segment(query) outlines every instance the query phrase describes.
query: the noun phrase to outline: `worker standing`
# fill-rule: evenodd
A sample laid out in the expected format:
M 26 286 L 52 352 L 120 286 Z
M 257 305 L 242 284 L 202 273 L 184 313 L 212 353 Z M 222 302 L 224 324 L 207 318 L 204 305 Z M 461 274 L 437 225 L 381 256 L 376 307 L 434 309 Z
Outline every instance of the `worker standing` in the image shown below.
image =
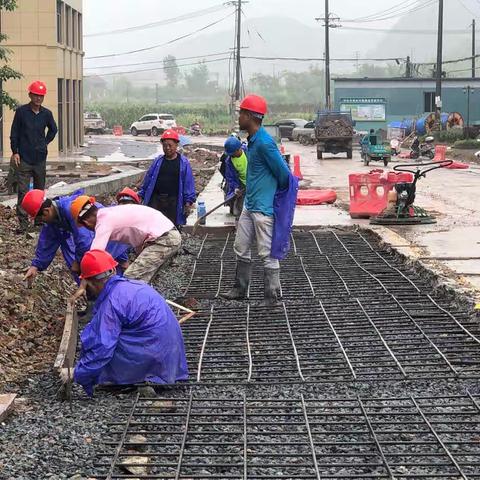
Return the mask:
M 126 277 L 150 282 L 163 264 L 177 253 L 181 246 L 181 235 L 170 220 L 157 210 L 143 205 L 120 205 L 102 209 L 97 208 L 94 198 L 83 195 L 76 198 L 71 205 L 71 213 L 78 225 L 84 226 L 95 233 L 90 249 L 104 250 L 109 241 L 114 241 L 131 246 L 137 251 L 138 256 L 125 272 Z M 74 298 L 78 297 L 82 292 L 78 291 Z
M 258 254 L 264 265 L 264 305 L 275 305 L 281 295 L 279 260 L 287 255 L 298 187 L 298 180 L 292 175 L 275 142 L 261 125 L 268 108 L 265 99 L 256 95 L 247 95 L 240 104 L 239 127 L 248 132 L 248 166 L 246 180 L 246 191 L 244 207 L 239 220 L 234 247 L 237 258 L 236 276 L 233 288 L 222 296 L 227 299 L 240 299 L 246 297 L 251 275 L 251 248 L 256 237 Z
M 226 141 L 224 145 L 226 157 L 225 162 L 225 177 L 227 184 L 227 197 L 235 195 L 232 211 L 237 220 L 242 212 L 246 187 L 247 169 L 247 156 L 245 152 L 245 147 L 239 139 L 235 136 L 230 136 Z
M 151 287 L 143 282 L 127 279 L 116 275 L 117 262 L 107 252 L 99 250 L 91 250 L 83 258 L 81 264 L 81 278 L 86 282 L 89 293 L 96 299 L 93 317 L 81 334 L 81 352 L 73 373 L 73 380 L 82 386 L 89 396 L 93 395 L 94 386 L 100 384 L 131 385 L 143 382 L 150 382 L 158 384 L 171 384 L 188 379 L 188 370 L 182 334 L 178 321 L 162 296 Z M 61 372 L 64 380 L 69 377 L 68 372 Z
M 33 179 L 33 188 L 43 190 L 46 182 L 46 171 L 47 147 L 55 138 L 57 131 L 57 127 L 51 111 L 42 106 L 47 90 L 46 85 L 40 81 L 34 81 L 28 88 L 30 102 L 18 108 L 15 112 L 10 134 L 12 154 L 11 160 L 18 170 L 18 191 L 17 214 L 19 221 L 18 233 L 24 232 L 28 226 L 28 218 L 20 208 L 24 195 L 28 192 L 31 179 Z
M 186 157 L 178 152 L 179 137 L 176 131 L 168 129 L 164 132 L 161 138 L 164 154 L 155 159 L 146 174 L 139 193 L 143 200 L 143 204 L 158 210 L 178 227 L 186 224 L 186 218 L 190 212 L 196 200 L 194 179 L 189 161 Z
M 31 218 L 44 224 L 40 232 L 35 254 L 30 266 L 24 277 L 30 286 L 39 272 L 46 270 L 55 257 L 56 252 L 60 248 L 65 261 L 76 282 L 79 283 L 80 263 L 83 256 L 90 248 L 94 234 L 85 228 L 77 226 L 71 215 L 70 210 L 71 203 L 84 192 L 79 190 L 68 196 L 58 197 L 51 199 L 47 198 L 45 190 L 29 190 L 23 199 L 21 206 Z M 106 247 L 123 269 L 128 267 L 127 245 L 111 242 Z M 103 207 L 99 203 L 97 207 Z

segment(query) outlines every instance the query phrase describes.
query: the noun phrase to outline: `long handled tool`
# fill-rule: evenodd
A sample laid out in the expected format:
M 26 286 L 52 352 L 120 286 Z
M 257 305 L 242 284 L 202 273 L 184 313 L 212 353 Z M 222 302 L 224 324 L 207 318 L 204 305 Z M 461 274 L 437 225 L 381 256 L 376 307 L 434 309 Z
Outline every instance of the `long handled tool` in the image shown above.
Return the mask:
M 197 229 L 200 222 L 212 213 L 232 200 L 235 196 L 235 194 L 231 194 L 227 199 L 210 210 L 203 215 L 198 218 L 193 227 L 192 234 L 193 235 L 194 235 Z

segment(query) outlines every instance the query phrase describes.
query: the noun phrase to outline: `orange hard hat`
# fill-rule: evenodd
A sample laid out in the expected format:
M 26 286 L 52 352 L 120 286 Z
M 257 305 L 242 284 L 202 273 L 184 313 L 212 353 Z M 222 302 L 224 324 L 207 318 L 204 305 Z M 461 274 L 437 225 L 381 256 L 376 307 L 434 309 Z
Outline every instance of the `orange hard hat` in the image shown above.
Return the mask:
M 32 218 L 35 218 L 38 214 L 43 203 L 46 199 L 46 193 L 44 190 L 34 189 L 27 192 L 22 201 L 21 204 L 22 209 Z
M 164 140 L 171 139 L 177 142 L 181 141 L 180 140 L 178 133 L 174 130 L 172 129 L 169 129 L 165 130 L 161 137 L 162 142 Z
M 250 111 L 258 114 L 265 115 L 267 112 L 267 104 L 266 99 L 262 97 L 254 94 L 250 94 L 245 97 L 240 104 L 240 109 Z
M 79 218 L 88 211 L 89 206 L 93 205 L 95 202 L 95 198 L 85 195 L 80 195 L 72 201 L 70 207 L 70 211 L 73 218 L 75 222 L 79 223 Z M 84 208 L 87 207 L 88 205 L 88 208 Z
M 116 198 L 117 202 L 121 202 L 119 201 L 124 198 L 133 200 L 135 203 L 140 204 L 141 200 L 138 194 L 133 190 L 131 188 L 125 187 L 124 189 L 117 193 Z
M 30 84 L 28 88 L 28 92 L 36 95 L 45 96 L 47 92 L 47 89 L 45 83 L 40 81 L 35 81 Z
M 106 251 L 94 249 L 87 252 L 83 257 L 80 263 L 81 274 L 80 279 L 87 279 L 93 277 L 98 277 L 102 274 L 110 271 L 118 265 L 114 258 Z

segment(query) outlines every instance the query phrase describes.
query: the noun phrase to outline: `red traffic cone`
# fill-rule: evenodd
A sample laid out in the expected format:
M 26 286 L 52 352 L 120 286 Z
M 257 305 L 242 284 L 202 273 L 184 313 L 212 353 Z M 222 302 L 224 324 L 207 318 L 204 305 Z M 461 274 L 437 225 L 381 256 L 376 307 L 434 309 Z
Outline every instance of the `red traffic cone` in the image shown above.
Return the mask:
M 293 175 L 299 179 L 300 180 L 304 179 L 303 178 L 300 167 L 300 156 L 298 155 L 294 155 L 294 168 Z

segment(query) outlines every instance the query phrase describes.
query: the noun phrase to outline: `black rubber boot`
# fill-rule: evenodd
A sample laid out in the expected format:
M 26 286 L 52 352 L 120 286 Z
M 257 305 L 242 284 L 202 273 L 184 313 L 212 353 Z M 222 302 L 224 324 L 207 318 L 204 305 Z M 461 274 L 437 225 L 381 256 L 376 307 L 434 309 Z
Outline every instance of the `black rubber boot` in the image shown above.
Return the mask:
M 274 306 L 280 304 L 281 293 L 280 274 L 280 269 L 264 268 L 264 301 L 261 303 L 265 306 Z
M 237 260 L 236 275 L 234 285 L 232 289 L 225 293 L 220 295 L 223 298 L 229 300 L 237 300 L 244 299 L 247 294 L 250 281 L 252 265 L 251 262 Z

